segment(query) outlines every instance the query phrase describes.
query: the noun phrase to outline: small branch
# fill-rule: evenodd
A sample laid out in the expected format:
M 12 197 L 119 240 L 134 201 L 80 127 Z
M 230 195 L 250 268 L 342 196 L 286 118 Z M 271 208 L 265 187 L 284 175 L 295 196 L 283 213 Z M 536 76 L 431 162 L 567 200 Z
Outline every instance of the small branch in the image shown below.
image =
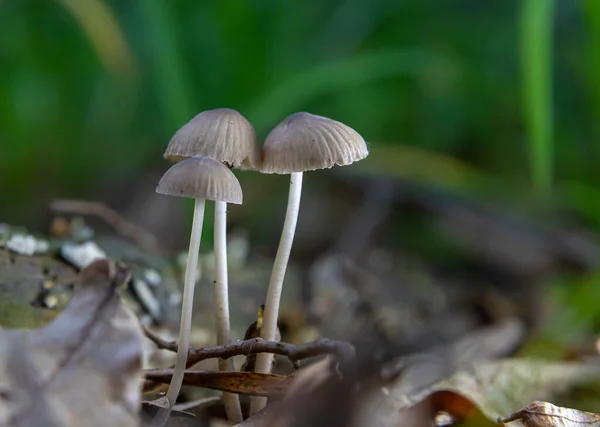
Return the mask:
M 252 354 L 263 353 L 271 353 L 287 357 L 292 362 L 296 362 L 300 360 L 325 354 L 334 354 L 340 359 L 340 363 L 346 364 L 353 361 L 355 356 L 354 348 L 346 342 L 323 339 L 314 342 L 296 346 L 285 343 L 273 341 L 265 341 L 260 338 L 254 338 L 252 339 L 238 342 L 223 346 L 206 347 L 201 349 L 194 350 L 190 350 L 188 361 L 189 365 L 194 364 L 203 360 L 213 358 L 222 358 L 224 359 L 239 355 L 247 356 Z
M 341 371 L 355 363 L 355 348 L 348 342 L 325 339 L 320 339 L 316 341 L 296 346 L 291 344 L 273 341 L 265 341 L 260 338 L 253 338 L 248 340 L 237 342 L 222 346 L 213 346 L 189 350 L 187 363 L 188 367 L 203 360 L 214 358 L 227 359 L 239 355 L 246 356 L 259 353 L 271 353 L 287 357 L 293 363 L 305 359 L 326 354 L 332 354 L 338 357 Z M 156 344 L 158 348 L 177 352 L 177 344 L 173 342 L 168 342 L 158 337 L 155 333 L 144 327 L 144 331 L 147 337 Z
M 148 231 L 132 222 L 125 220 L 118 212 L 101 202 L 63 199 L 65 200 L 55 200 L 50 205 L 50 209 L 55 212 L 65 214 L 94 216 L 102 220 L 113 228 L 120 235 L 133 241 L 148 250 L 154 251 L 159 247 L 155 236 Z
M 167 341 L 163 339 L 145 325 L 141 325 L 144 333 L 146 337 L 154 343 L 159 349 L 163 349 L 168 350 L 173 352 L 177 352 L 178 347 L 176 341 Z

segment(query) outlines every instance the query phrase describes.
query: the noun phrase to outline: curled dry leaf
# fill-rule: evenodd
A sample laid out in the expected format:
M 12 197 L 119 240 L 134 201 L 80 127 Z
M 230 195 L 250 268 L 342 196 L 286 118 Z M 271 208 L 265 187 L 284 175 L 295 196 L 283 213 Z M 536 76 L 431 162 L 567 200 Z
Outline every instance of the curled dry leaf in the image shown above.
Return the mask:
M 142 334 L 136 318 L 121 302 L 116 290 L 129 280 L 130 274 L 126 268 L 102 260 L 92 264 L 81 272 L 78 285 L 68 306 L 56 320 L 44 328 L 33 330 L 5 330 L 0 332 L 0 424 L 12 426 L 117 426 L 122 427 L 137 426 L 140 402 Z
M 600 415 L 593 413 L 581 411 L 573 409 L 556 406 L 550 403 L 541 401 L 534 401 L 529 405 L 518 411 L 508 417 L 499 419 L 499 423 L 513 427 L 523 426 L 532 427 L 594 427 L 600 425 Z

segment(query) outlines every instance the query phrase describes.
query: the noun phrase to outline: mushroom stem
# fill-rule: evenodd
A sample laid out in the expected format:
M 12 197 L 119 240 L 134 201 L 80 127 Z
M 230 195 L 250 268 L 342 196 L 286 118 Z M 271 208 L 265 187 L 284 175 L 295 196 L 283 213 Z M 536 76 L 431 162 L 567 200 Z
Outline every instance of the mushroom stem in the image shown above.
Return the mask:
M 276 334 L 282 288 L 288 262 L 294 237 L 298 215 L 301 196 L 303 172 L 295 172 L 290 174 L 290 187 L 286 214 L 281 237 L 274 264 L 269 284 L 268 289 L 261 332 L 261 336 L 264 340 L 271 341 L 275 340 Z M 269 373 L 272 365 L 273 355 L 269 353 L 259 353 L 257 358 L 255 373 Z M 251 400 L 251 414 L 258 412 L 266 405 L 266 398 L 258 397 L 253 397 Z
M 216 313 L 217 345 L 226 345 L 230 343 L 230 321 L 229 312 L 228 289 L 227 253 L 226 238 L 227 202 L 215 201 L 214 238 L 215 268 L 215 289 Z M 232 422 L 239 423 L 243 421 L 240 403 L 238 395 L 233 393 L 223 392 L 223 401 L 228 420 Z M 223 372 L 228 371 L 234 371 L 233 358 L 218 360 L 219 370 Z
M 190 343 L 190 333 L 193 307 L 194 289 L 196 280 L 199 252 L 203 223 L 205 204 L 205 200 L 196 198 L 195 201 L 191 235 L 186 268 L 183 297 L 178 346 L 174 371 L 166 396 L 168 400 L 170 409 L 174 405 L 181 388 L 186 366 L 188 351 Z

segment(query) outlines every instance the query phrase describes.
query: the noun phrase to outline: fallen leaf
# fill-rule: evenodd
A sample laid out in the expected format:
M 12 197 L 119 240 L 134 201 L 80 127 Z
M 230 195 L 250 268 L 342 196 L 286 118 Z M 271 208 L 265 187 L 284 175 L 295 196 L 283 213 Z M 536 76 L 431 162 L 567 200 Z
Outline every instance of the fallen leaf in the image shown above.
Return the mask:
M 245 395 L 273 397 L 282 396 L 292 381 L 293 375 L 286 375 L 264 374 L 249 372 L 224 372 L 202 371 L 185 371 L 183 382 L 184 385 L 201 387 Z M 155 369 L 145 371 L 146 379 L 153 382 L 164 383 L 169 383 L 173 373 L 173 369 Z
M 404 357 L 386 366 L 382 371 L 382 380 L 369 383 L 361 390 L 358 400 L 361 404 L 356 408 L 355 427 L 367 423 L 375 427 L 397 426 L 407 418 L 406 411 L 413 413 L 419 408 L 416 425 L 423 419 L 436 413 L 427 402 L 429 397 L 437 392 L 447 391 L 462 396 L 469 401 L 484 415 L 495 422 L 499 416 L 514 412 L 533 400 L 548 399 L 577 385 L 600 379 L 600 365 L 591 363 L 550 362 L 533 359 L 516 359 L 494 360 L 508 351 L 513 351 L 517 342 L 521 340 L 522 330 L 518 323 L 508 322 L 478 331 L 455 343 L 438 348 L 431 352 Z
M 114 426 L 125 427 L 138 425 L 138 413 L 140 405 L 141 365 L 142 334 L 136 318 L 121 302 L 116 290 L 127 282 L 130 275 L 128 269 L 103 260 L 93 263 L 81 272 L 73 297 L 66 308 L 57 319 L 47 326 L 36 330 L 0 330 L 0 424 L 12 426 Z
M 295 372 L 294 377 L 285 393 L 285 399 L 297 399 L 315 392 L 319 387 L 327 381 L 333 378 L 340 378 L 341 374 L 337 370 L 337 363 L 335 359 L 330 356 L 326 357 L 303 368 Z
M 528 402 L 538 399 L 548 399 L 576 385 L 600 379 L 600 367 L 596 364 L 566 363 L 557 363 L 531 359 L 507 359 L 500 361 L 487 361 L 478 363 L 469 368 L 465 368 L 434 384 L 417 388 L 413 387 L 416 372 L 427 372 L 429 364 L 425 364 L 417 370 L 413 370 L 410 377 L 400 376 L 395 382 L 382 386 L 373 386 L 363 393 L 357 419 L 356 426 L 369 419 L 374 420 L 371 425 L 379 427 L 397 425 L 397 420 L 405 419 L 407 410 L 414 412 L 413 408 L 428 408 L 424 413 L 434 414 L 443 407 L 431 407 L 431 396 L 441 391 L 456 393 L 471 402 L 487 418 L 494 421 L 505 414 L 514 412 Z M 459 408 L 454 406 L 459 415 L 468 415 L 468 407 Z M 429 401 L 429 406 L 422 404 Z
M 507 423 L 512 427 L 522 426 L 533 427 L 594 427 L 600 424 L 600 415 L 593 413 L 567 408 L 556 406 L 550 403 L 541 401 L 534 401 L 529 405 L 518 411 L 508 417 L 499 419 L 499 423 L 506 425 Z
M 502 322 L 494 325 L 481 328 L 470 333 L 463 338 L 451 343 L 435 347 L 426 352 L 407 356 L 388 363 L 382 369 L 381 376 L 385 379 L 392 379 L 399 374 L 404 378 L 405 385 L 411 386 L 416 389 L 420 387 L 425 387 L 445 378 L 455 372 L 478 362 L 497 359 L 512 354 L 521 342 L 525 334 L 525 326 L 521 320 L 514 318 L 508 318 Z
M 596 364 L 589 364 L 558 362 L 550 362 L 532 359 L 508 359 L 502 361 L 482 363 L 469 369 L 458 372 L 447 379 L 443 380 L 431 387 L 427 394 L 433 391 L 448 390 L 457 392 L 473 401 L 488 418 L 495 420 L 504 414 L 513 412 L 528 402 L 540 399 L 548 399 L 561 393 L 578 384 L 584 384 L 600 378 L 600 367 Z M 414 397 L 418 401 L 423 399 L 417 393 Z

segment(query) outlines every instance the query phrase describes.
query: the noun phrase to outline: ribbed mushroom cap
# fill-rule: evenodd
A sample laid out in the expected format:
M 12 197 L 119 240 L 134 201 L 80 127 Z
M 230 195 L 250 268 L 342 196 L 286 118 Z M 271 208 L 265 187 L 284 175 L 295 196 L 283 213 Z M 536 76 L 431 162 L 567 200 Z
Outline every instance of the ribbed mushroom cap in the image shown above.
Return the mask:
M 347 165 L 364 158 L 368 155 L 368 149 L 364 140 L 355 130 L 337 121 L 324 117 L 303 112 L 299 112 L 289 116 L 273 129 L 268 135 L 263 148 L 263 160 L 261 172 L 283 174 L 329 168 L 335 165 Z
M 228 164 L 233 167 L 244 169 L 260 169 L 261 149 L 256 136 L 255 130 L 248 120 L 235 110 L 226 108 L 220 108 L 202 112 L 197 115 L 177 131 L 170 141 L 163 157 L 170 161 L 177 162 L 190 157 L 198 156 L 212 158 Z
M 202 157 L 191 157 L 175 164 L 163 175 L 156 188 L 156 193 L 172 196 L 195 198 L 238 204 L 242 204 L 243 196 L 241 186 L 233 173 L 222 163 L 214 159 Z

